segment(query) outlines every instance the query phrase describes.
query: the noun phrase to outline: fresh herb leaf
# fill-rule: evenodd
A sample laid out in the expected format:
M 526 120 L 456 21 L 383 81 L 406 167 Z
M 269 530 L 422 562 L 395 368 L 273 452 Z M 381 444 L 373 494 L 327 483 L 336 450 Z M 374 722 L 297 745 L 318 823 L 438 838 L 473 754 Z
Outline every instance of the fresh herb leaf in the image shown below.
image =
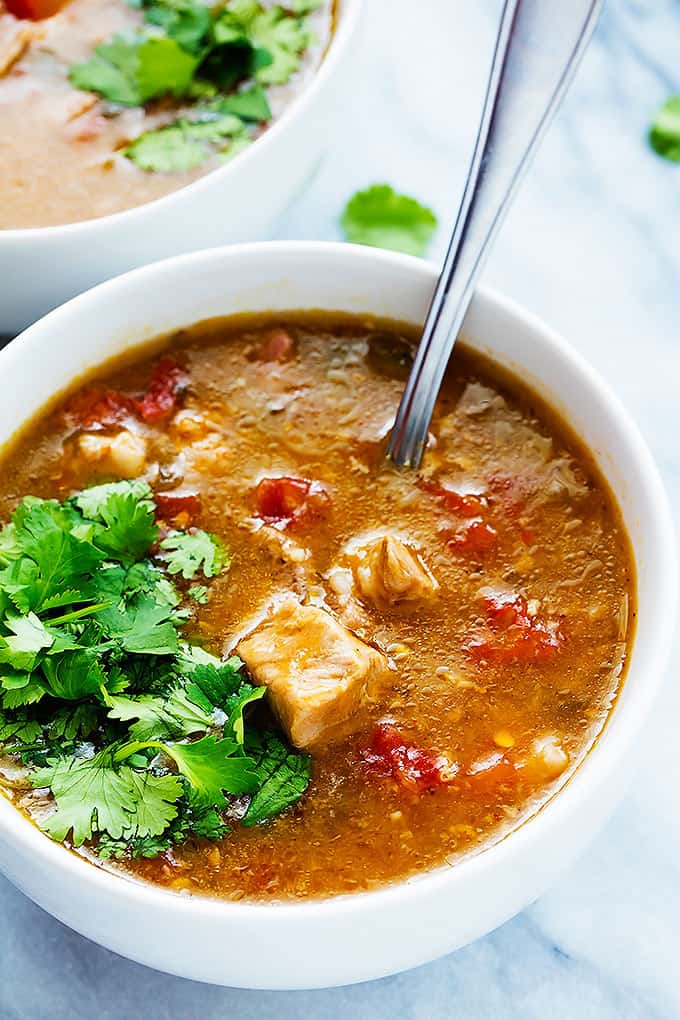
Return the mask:
M 141 106 L 153 98 L 168 94 L 180 97 L 187 93 L 197 66 L 197 59 L 180 46 L 174 38 L 141 36 L 131 37 L 117 35 L 109 42 L 100 44 L 91 58 L 83 63 L 72 65 L 69 71 L 70 82 L 77 88 L 97 93 L 112 102 L 127 106 Z
M 80 700 L 91 695 L 101 695 L 105 687 L 106 677 L 98 659 L 97 649 L 87 649 L 68 651 L 46 658 L 43 664 L 43 670 L 48 690 L 54 697 L 68 701 Z
M 262 699 L 266 694 L 267 690 L 266 686 L 256 687 L 246 683 L 241 686 L 237 694 L 231 696 L 227 702 L 228 714 L 228 727 L 232 730 L 234 737 L 239 745 L 243 745 L 245 738 L 245 726 L 244 711 L 247 706 Z
M 256 760 L 256 768 L 260 786 L 251 800 L 241 824 L 247 827 L 257 824 L 284 810 L 299 799 L 308 787 L 311 776 L 311 756 L 293 752 L 275 734 L 267 734 Z M 247 749 L 252 753 L 256 753 L 252 744 Z
M 173 532 L 161 542 L 160 547 L 164 554 L 164 561 L 170 575 L 179 574 L 186 579 L 192 579 L 200 569 L 207 578 L 212 577 L 230 563 L 228 555 L 216 537 L 204 531 L 198 530 L 188 533 Z
M 213 723 L 212 711 L 196 704 L 183 688 L 177 687 L 166 697 L 143 696 L 135 699 L 119 696 L 108 698 L 110 718 L 128 722 L 137 719 L 129 729 L 130 738 L 142 742 L 154 739 L 178 738 L 206 731 Z
M 253 0 L 231 0 L 217 20 L 214 31 L 217 40 L 223 42 L 236 42 L 240 37 L 246 40 L 255 51 L 262 51 L 268 55 L 269 61 L 254 72 L 258 82 L 265 85 L 285 84 L 299 67 L 301 54 L 311 41 L 309 32 L 303 19 L 288 13 L 280 5 L 264 8 Z
M 146 22 L 160 27 L 186 51 L 197 54 L 201 52 L 207 43 L 212 24 L 211 9 L 204 3 L 193 0 L 144 0 L 143 5 Z
M 356 193 L 349 201 L 341 217 L 341 224 L 349 241 L 366 245 L 394 250 L 413 255 L 423 256 L 437 225 L 437 220 L 432 210 L 420 204 L 416 199 L 396 193 L 388 184 L 380 184 Z
M 103 520 L 111 497 L 116 496 L 131 496 L 138 502 L 146 505 L 153 511 L 154 507 L 152 492 L 147 482 L 139 479 L 124 480 L 92 486 L 82 491 L 73 497 L 72 503 L 84 516 L 93 520 Z
M 234 656 L 224 662 L 216 659 L 212 662 L 200 662 L 196 664 L 183 660 L 184 666 L 192 681 L 201 691 L 210 704 L 218 708 L 228 710 L 229 699 L 236 695 L 244 683 L 243 670 L 244 664 L 238 657 Z
M 219 808 L 227 805 L 223 791 L 236 796 L 252 792 L 257 788 L 258 778 L 250 758 L 236 755 L 238 744 L 233 740 L 227 738 L 220 740 L 212 734 L 195 742 L 186 744 L 164 744 L 163 749 L 174 761 L 178 769 L 191 785 L 194 795 L 199 803 Z
M 226 151 L 235 140 L 244 136 L 244 128 L 241 120 L 231 114 L 219 115 L 209 112 L 200 119 L 180 119 L 172 124 L 143 134 L 124 150 L 124 154 L 144 170 L 163 172 L 185 172 L 201 164 L 216 153 Z
M 130 819 L 129 834 L 134 837 L 156 837 L 161 835 L 178 815 L 177 803 L 183 792 L 183 786 L 179 776 L 169 775 L 159 776 L 149 772 L 139 772 L 130 770 L 130 778 L 135 806 L 135 810 Z
M 106 629 L 110 637 L 116 640 L 125 651 L 148 655 L 174 655 L 178 649 L 178 641 L 176 627 L 171 618 L 172 610 L 170 606 L 157 604 L 154 600 L 143 594 L 135 596 L 127 602 L 123 608 L 119 606 L 111 606 L 97 614 L 97 619 Z
M 265 122 L 271 119 L 272 114 L 265 91 L 261 86 L 256 85 L 248 89 L 217 100 L 214 108 L 221 113 L 234 115 L 246 121 L 259 122 Z
M 667 100 L 655 114 L 650 127 L 649 140 L 652 147 L 657 154 L 672 162 L 680 162 L 680 94 Z
M 208 588 L 203 585 L 192 585 L 187 592 L 188 596 L 201 605 L 207 604 L 208 600 Z
M 94 831 L 107 831 L 114 837 L 120 837 L 128 827 L 130 818 L 136 808 L 131 778 L 132 771 L 129 767 L 113 768 L 111 752 L 107 748 L 92 758 L 63 758 L 55 760 L 47 767 L 36 772 L 31 776 L 34 787 L 49 787 L 56 801 L 57 810 L 41 823 L 41 827 L 54 839 L 64 841 L 70 832 L 73 845 L 78 846 L 92 837 Z

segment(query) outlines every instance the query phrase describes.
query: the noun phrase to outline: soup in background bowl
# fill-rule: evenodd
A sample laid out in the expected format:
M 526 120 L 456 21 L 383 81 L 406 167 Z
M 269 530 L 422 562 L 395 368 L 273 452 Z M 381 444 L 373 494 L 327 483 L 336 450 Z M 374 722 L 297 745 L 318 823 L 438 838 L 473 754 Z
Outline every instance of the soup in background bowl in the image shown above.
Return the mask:
M 0 819 L 5 840 L 19 850 L 1 863 L 49 910 L 118 951 L 190 977 L 265 987 L 321 985 L 374 977 L 456 947 L 521 907 L 572 857 L 606 813 L 652 684 L 635 667 L 662 653 L 672 613 L 673 570 L 666 574 L 668 522 L 656 477 L 631 425 L 569 349 L 493 297 L 479 298 L 449 368 L 420 473 L 397 472 L 383 464 L 383 446 L 408 368 L 417 321 L 424 309 L 435 273 L 408 258 L 324 245 L 268 245 L 204 254 L 151 267 L 86 294 L 36 326 L 2 357 L 18 382 L 55 328 L 74 337 L 67 364 L 43 373 L 27 408 L 38 412 L 5 451 L 2 505 L 13 521 L 2 530 L 4 787 L 30 821 L 5 802 Z M 167 938 L 140 940 L 118 919 L 131 914 Z M 661 615 L 647 613 L 650 583 L 667 598 Z M 246 950 L 256 943 L 267 962 L 255 975 Z M 80 345 L 97 319 L 96 352 Z M 419 941 L 407 940 L 417 909 Z M 297 946 L 273 960 L 276 943 Z
M 199 0 L 157 1 L 132 6 L 121 0 L 106 3 L 72 0 L 44 21 L 17 18 L 0 5 L 0 126 L 0 167 L 7 184 L 0 199 L 0 334 L 14 334 L 66 299 L 115 274 L 168 255 L 259 237 L 314 170 L 328 140 L 359 19 L 361 0 L 304 0 L 285 6 L 238 0 L 209 9 Z M 34 7 L 14 0 L 14 10 Z

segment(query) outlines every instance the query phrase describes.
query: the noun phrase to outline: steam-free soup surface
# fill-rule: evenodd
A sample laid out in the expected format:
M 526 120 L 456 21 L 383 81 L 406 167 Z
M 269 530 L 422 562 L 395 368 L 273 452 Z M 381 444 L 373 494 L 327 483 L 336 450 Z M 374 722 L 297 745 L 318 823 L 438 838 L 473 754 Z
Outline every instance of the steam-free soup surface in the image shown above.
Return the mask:
M 311 752 L 311 784 L 297 803 L 258 826 L 238 824 L 249 798 L 229 798 L 229 834 L 217 842 L 191 838 L 148 860 L 123 855 L 107 864 L 171 888 L 234 898 L 303 898 L 363 890 L 448 863 L 488 846 L 528 818 L 566 781 L 601 731 L 621 683 L 634 617 L 631 556 L 615 505 L 588 453 L 536 396 L 492 365 L 457 346 L 432 424 L 429 446 L 420 473 L 392 470 L 383 463 L 383 448 L 409 365 L 412 334 L 407 328 L 360 318 L 299 316 L 213 321 L 171 337 L 167 346 L 189 383 L 165 417 L 152 423 L 130 413 L 104 425 L 87 416 L 95 391 L 138 396 L 146 391 L 160 354 L 145 354 L 131 365 L 110 367 L 66 406 L 80 409 L 80 421 L 61 407 L 34 424 L 4 460 L 0 506 L 6 517 L 25 493 L 62 500 L 92 483 L 133 476 L 147 479 L 158 497 L 195 495 L 183 517 L 217 535 L 233 559 L 209 584 L 206 604 L 192 602 L 186 635 L 220 657 L 237 649 L 255 682 L 268 685 L 267 697 L 251 710 L 282 722 L 288 739 Z M 305 715 L 295 700 L 302 662 L 328 654 L 327 676 L 338 684 L 337 649 L 316 627 L 319 612 L 359 647 L 361 678 L 353 704 L 341 690 L 320 714 Z M 28 813 L 49 810 L 42 795 L 16 796 Z M 98 862 L 95 839 L 79 850 Z
M 223 165 L 259 136 L 307 86 L 318 67 L 331 37 L 333 0 L 309 4 L 310 12 L 298 16 L 289 8 L 238 0 L 209 5 L 200 0 L 148 0 L 138 3 L 117 0 L 0 0 L 0 229 L 51 226 L 105 216 L 152 201 Z M 201 11 L 213 10 L 214 20 L 238 16 L 245 35 L 203 60 L 212 42 L 209 28 L 202 37 L 192 29 Z M 133 69 L 135 48 L 148 36 L 163 44 L 160 53 L 142 67 L 142 85 Z M 257 92 L 255 106 L 225 107 L 237 94 Z M 259 57 L 244 63 L 246 42 Z M 193 34 L 181 33 L 187 22 Z M 248 10 L 259 11 L 254 19 Z

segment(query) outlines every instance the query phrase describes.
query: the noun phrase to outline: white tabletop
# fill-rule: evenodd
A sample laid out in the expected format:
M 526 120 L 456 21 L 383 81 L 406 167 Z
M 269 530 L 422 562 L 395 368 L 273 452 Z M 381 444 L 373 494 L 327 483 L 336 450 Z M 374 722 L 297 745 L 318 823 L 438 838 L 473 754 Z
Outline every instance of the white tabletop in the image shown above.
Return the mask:
M 667 683 L 641 743 L 635 781 L 615 815 L 577 865 L 537 904 L 489 936 L 447 958 L 401 976 L 351 988 L 305 993 L 264 993 L 218 989 L 169 978 L 123 960 L 75 935 L 38 909 L 4 880 L 0 881 L 0 1020 L 115 1020 L 136 1016 L 177 1020 L 267 1020 L 371 1018 L 502 1020 L 667 1020 L 680 1015 L 680 655 L 677 647 Z M 673 92 L 680 92 L 680 3 L 676 0 L 610 0 L 585 63 L 507 222 L 485 277 L 562 331 L 610 381 L 639 422 L 661 466 L 677 515 L 680 505 L 680 168 L 662 161 L 647 149 L 646 130 L 650 113 Z M 367 14 L 346 103 L 324 163 L 271 235 L 288 238 L 338 238 L 337 217 L 346 198 L 357 188 L 385 180 L 433 206 L 443 225 L 430 254 L 439 259 L 461 186 L 498 0 L 366 0 Z

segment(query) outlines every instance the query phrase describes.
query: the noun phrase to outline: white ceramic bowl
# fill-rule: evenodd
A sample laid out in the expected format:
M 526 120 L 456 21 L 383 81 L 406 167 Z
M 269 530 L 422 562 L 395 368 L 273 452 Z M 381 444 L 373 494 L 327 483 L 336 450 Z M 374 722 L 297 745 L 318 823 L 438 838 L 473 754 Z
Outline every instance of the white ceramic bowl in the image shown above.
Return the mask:
M 340 87 L 351 78 L 352 43 L 360 16 L 362 0 L 339 0 L 336 30 L 324 60 L 314 78 L 260 139 L 232 162 L 159 199 L 113 215 L 66 225 L 29 229 L 0 229 L 0 334 L 15 334 L 61 303 L 92 286 L 119 273 L 171 255 L 234 242 L 258 240 L 304 184 L 325 150 L 333 124 L 336 100 L 341 100 Z
M 417 965 L 454 949 L 491 930 L 534 900 L 577 855 L 608 815 L 624 788 L 635 739 L 661 681 L 675 619 L 676 573 L 673 531 L 663 487 L 641 436 L 615 397 L 571 347 L 531 316 L 497 295 L 482 291 L 474 299 L 464 330 L 472 345 L 515 370 L 558 408 L 594 453 L 621 506 L 637 561 L 639 620 L 627 680 L 604 734 L 567 786 L 532 819 L 495 846 L 463 862 L 375 892 L 291 905 L 234 903 L 180 895 L 110 874 L 86 863 L 40 833 L 6 801 L 0 797 L 0 868 L 37 903 L 77 931 L 121 954 L 168 972 L 204 981 L 257 988 L 318 987 L 370 979 Z M 421 322 L 435 281 L 435 268 L 425 262 L 368 248 L 318 243 L 270 243 L 219 249 L 182 256 L 135 271 L 89 291 L 39 321 L 0 354 L 3 399 L 0 403 L 0 442 L 6 441 L 19 425 L 82 371 L 151 337 L 207 318 L 241 311 L 315 309 L 368 313 Z

